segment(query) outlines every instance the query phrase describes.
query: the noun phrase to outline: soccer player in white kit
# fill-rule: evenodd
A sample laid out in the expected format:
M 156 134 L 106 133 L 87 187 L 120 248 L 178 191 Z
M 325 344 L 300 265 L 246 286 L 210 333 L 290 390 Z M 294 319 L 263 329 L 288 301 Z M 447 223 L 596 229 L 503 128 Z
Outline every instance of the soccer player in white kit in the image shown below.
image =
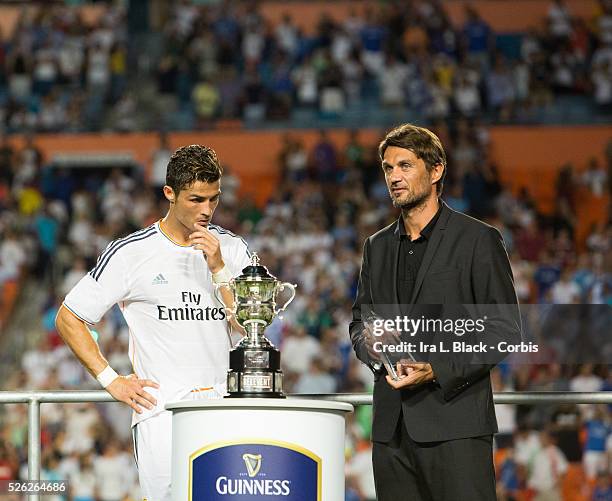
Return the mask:
M 97 264 L 67 295 L 55 319 L 58 332 L 84 366 L 116 400 L 126 403 L 134 409 L 132 424 L 136 458 L 143 497 L 148 501 L 170 501 L 171 432 L 171 413 L 163 408 L 167 402 L 185 399 L 218 398 L 224 395 L 231 343 L 231 329 L 225 309 L 213 296 L 215 283 L 225 282 L 238 275 L 251 261 L 244 239 L 210 222 L 220 197 L 222 168 L 213 149 L 198 145 L 178 148 L 168 163 L 164 194 L 171 205 L 167 215 L 153 225 L 110 243 L 98 259 Z M 114 304 L 118 304 L 129 327 L 129 352 L 134 374 L 120 376 L 110 367 L 90 333 L 88 326 L 97 323 Z M 233 300 L 228 288 L 220 288 L 225 305 L 231 306 Z

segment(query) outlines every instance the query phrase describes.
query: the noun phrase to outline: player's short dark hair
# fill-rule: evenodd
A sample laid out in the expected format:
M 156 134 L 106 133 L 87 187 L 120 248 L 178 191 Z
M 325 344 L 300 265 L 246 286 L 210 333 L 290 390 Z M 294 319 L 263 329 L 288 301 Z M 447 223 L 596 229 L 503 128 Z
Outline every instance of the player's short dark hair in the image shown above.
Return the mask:
M 219 162 L 217 155 L 213 149 L 202 145 L 195 144 L 186 146 L 178 148 L 171 157 L 167 167 L 166 178 L 166 184 L 172 188 L 176 195 L 182 190 L 190 186 L 197 181 L 212 183 L 219 180 L 222 176 L 223 170 Z
M 428 171 L 431 171 L 435 165 L 441 164 L 444 169 L 441 177 L 436 184 L 436 190 L 438 197 L 442 192 L 443 186 L 446 175 L 446 169 L 447 165 L 446 154 L 440 140 L 434 133 L 427 129 L 410 124 L 403 124 L 389 131 L 379 145 L 378 150 L 379 157 L 382 162 L 386 149 L 390 146 L 398 147 L 410 150 L 419 158 L 423 160 Z

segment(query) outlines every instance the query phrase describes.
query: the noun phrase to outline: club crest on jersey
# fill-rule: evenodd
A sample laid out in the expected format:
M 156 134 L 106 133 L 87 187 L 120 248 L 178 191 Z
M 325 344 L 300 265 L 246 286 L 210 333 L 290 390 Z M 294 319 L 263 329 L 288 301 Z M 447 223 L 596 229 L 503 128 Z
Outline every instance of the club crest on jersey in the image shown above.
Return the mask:
M 153 285 L 157 285 L 168 284 L 168 282 L 165 278 L 162 273 L 160 273 L 153 279 L 152 284 Z

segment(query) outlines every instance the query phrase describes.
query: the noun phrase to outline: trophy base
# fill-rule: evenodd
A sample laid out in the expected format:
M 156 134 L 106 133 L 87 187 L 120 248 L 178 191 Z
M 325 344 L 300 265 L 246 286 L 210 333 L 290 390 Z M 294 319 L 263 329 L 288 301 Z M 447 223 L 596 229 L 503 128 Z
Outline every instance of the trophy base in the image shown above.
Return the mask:
M 228 398 L 285 398 L 282 389 L 283 374 L 280 368 L 280 352 L 271 345 L 252 346 L 239 344 L 230 354 L 229 370 L 227 374 L 227 384 Z
M 251 398 L 255 397 L 270 398 L 284 398 L 283 391 L 283 373 L 279 370 L 243 370 L 230 369 L 227 373 L 227 391 L 230 398 Z
M 286 395 L 279 393 L 263 393 L 241 392 L 230 393 L 223 397 L 228 399 L 235 398 L 260 398 L 281 399 L 285 399 Z
M 262 370 L 252 371 L 241 369 L 243 370 L 232 370 L 228 371 L 227 380 L 227 386 L 228 396 L 225 398 L 285 398 L 282 389 L 282 381 L 283 375 L 280 370 Z

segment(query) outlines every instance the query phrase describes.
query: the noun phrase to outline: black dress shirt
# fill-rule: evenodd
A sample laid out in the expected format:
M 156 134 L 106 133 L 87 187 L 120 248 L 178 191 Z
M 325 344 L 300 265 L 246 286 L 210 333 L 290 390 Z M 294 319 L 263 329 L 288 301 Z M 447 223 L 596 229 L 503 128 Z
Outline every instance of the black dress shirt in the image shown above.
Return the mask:
M 409 304 L 411 299 L 412 294 L 417 275 L 423 259 L 429 239 L 441 214 L 442 204 L 428 224 L 421 231 L 419 237 L 413 240 L 406 232 L 405 226 L 401 215 L 398 221 L 399 228 L 400 244 L 398 259 L 398 271 L 397 282 L 398 300 L 399 304 Z

